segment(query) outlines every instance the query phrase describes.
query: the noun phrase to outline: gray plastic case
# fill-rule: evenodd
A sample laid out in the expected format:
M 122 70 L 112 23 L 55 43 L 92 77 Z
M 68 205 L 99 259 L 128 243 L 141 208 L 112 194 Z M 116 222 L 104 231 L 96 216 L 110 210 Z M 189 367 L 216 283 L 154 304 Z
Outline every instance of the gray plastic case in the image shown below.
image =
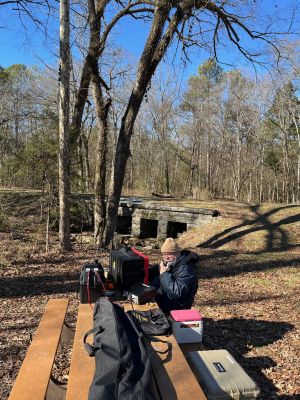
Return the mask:
M 197 351 L 187 353 L 187 359 L 202 388 L 205 393 L 208 400 L 228 400 L 232 399 L 237 400 L 245 400 L 256 399 L 260 391 L 257 385 L 242 368 L 227 350 L 209 350 L 205 351 Z

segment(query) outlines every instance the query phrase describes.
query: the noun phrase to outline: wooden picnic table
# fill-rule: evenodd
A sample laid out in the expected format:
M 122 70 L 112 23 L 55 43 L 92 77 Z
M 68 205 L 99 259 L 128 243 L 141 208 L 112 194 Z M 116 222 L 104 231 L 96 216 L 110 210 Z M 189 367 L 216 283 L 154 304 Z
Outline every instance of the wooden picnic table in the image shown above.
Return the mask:
M 161 398 L 171 400 L 189 400 L 193 399 L 202 400 L 207 400 L 200 386 L 187 362 L 185 357 L 174 336 L 159 336 L 160 339 L 165 340 L 171 343 L 171 351 L 165 354 L 160 354 L 152 351 L 151 361 L 153 368 L 153 372 Z M 83 334 L 92 327 L 92 310 L 89 304 L 80 304 L 79 309 L 72 356 L 66 400 L 78 400 L 87 399 L 89 387 L 94 373 L 95 363 L 94 358 L 90 358 L 87 354 L 83 346 Z M 155 303 L 143 305 L 134 305 L 135 310 L 147 310 L 158 306 Z M 130 304 L 125 304 L 124 307 L 126 311 L 132 308 Z M 160 344 L 155 342 L 151 344 L 154 349 Z
M 68 300 L 64 299 L 50 299 L 47 305 L 38 328 L 28 351 L 8 400 L 46 400 L 50 399 L 83 400 L 88 399 L 88 393 L 95 369 L 95 359 L 88 356 L 83 344 L 83 335 L 93 327 L 93 310 L 89 304 L 80 304 L 79 307 L 71 360 L 68 384 L 57 389 L 51 379 L 51 372 L 61 334 L 64 332 L 64 319 L 67 308 Z M 160 339 L 168 341 L 171 345 L 171 350 L 165 354 L 161 354 L 154 351 L 149 352 L 154 376 L 160 399 L 165 400 L 189 400 L 193 399 L 206 400 L 205 396 L 185 358 L 183 351 L 201 349 L 201 344 L 195 344 L 179 346 L 174 336 L 159 336 Z M 147 310 L 158 306 L 154 303 L 143 305 L 134 305 L 135 310 Z M 153 342 L 147 344 L 155 350 L 159 345 L 167 346 L 164 344 Z M 125 304 L 125 310 L 131 309 L 131 304 Z

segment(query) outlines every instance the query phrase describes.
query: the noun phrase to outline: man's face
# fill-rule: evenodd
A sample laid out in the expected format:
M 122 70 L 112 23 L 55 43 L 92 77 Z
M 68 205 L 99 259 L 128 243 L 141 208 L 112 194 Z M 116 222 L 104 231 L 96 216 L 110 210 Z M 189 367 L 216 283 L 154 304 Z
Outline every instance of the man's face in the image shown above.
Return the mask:
M 162 255 L 163 261 L 166 262 L 170 262 L 174 263 L 175 262 L 178 255 L 177 251 L 176 253 L 172 252 L 163 252 Z

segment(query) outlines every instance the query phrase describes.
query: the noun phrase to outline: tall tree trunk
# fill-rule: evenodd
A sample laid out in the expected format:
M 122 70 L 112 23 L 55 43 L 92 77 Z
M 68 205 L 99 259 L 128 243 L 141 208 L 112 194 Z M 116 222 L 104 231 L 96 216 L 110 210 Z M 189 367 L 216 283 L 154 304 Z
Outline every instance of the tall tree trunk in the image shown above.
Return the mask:
M 177 176 L 177 172 L 178 168 L 179 160 L 178 154 L 176 154 L 175 164 L 174 169 L 173 179 L 172 181 L 173 185 L 172 183 L 173 188 L 175 188 L 175 190 L 178 190 L 178 187 L 176 186 Z
M 195 136 L 193 139 L 192 147 L 192 151 L 189 165 L 188 166 L 188 172 L 185 183 L 184 192 L 184 197 L 190 194 L 193 188 L 193 171 L 195 152 L 196 149 L 195 144 Z
M 164 160 L 165 168 L 165 181 L 166 193 L 169 194 L 170 192 L 170 182 L 169 171 L 169 167 L 167 155 L 166 156 Z
M 59 239 L 60 249 L 63 251 L 71 249 L 70 234 L 70 185 L 69 150 L 69 100 L 70 66 L 70 45 L 69 38 L 70 34 L 69 17 L 69 0 L 61 0 L 60 5 L 60 77 L 59 100 L 59 215 Z
M 83 194 L 85 187 L 84 179 L 85 175 L 84 168 L 84 164 L 83 153 L 84 155 L 83 148 L 83 143 L 81 135 L 80 135 L 77 146 L 77 156 L 79 168 L 78 173 L 80 180 L 79 187 L 80 185 L 80 190 Z
M 167 133 L 166 134 L 165 120 L 162 126 L 161 131 L 160 140 L 162 147 L 162 160 L 163 166 L 162 170 L 164 170 L 165 184 L 165 188 L 162 190 L 165 190 L 168 195 L 170 192 L 170 175 L 169 160 L 168 153 L 169 149 L 168 149 L 166 137 Z
M 208 193 L 209 197 L 211 194 L 211 133 L 209 129 L 208 136 L 208 143 L 207 154 L 206 177 L 206 186 Z
M 90 190 L 91 184 L 90 168 L 89 157 L 89 145 L 87 136 L 83 133 L 81 133 L 82 141 L 84 150 L 83 155 L 84 153 L 83 159 L 84 157 L 84 162 L 85 182 L 85 188 L 87 192 Z
M 264 184 L 263 186 L 264 176 L 264 157 L 265 157 L 264 153 L 265 151 L 264 146 L 262 146 L 261 151 L 261 157 L 260 174 L 260 180 L 259 197 L 259 202 L 262 202 L 263 200 L 263 190 Z
M 98 64 L 96 61 L 93 67 L 92 80 L 93 95 L 95 103 L 96 112 L 98 129 L 97 151 L 95 171 L 95 184 L 94 182 L 95 190 L 94 215 L 94 241 L 98 246 L 102 246 L 104 231 L 106 223 L 106 201 L 105 197 L 106 181 L 106 173 L 107 167 L 106 163 L 107 157 L 108 114 L 111 103 L 111 100 L 104 101 L 101 86 L 101 82 L 98 69 Z
M 241 182 L 242 170 L 242 140 L 239 134 L 238 143 L 238 148 L 237 167 L 237 175 L 236 173 L 237 179 L 237 185 L 235 197 L 236 197 L 235 201 L 239 201 L 240 199 Z
M 111 141 L 110 146 L 112 150 L 111 160 L 111 164 L 110 169 L 111 167 L 109 182 L 109 193 L 112 193 L 113 189 L 114 181 L 114 167 L 115 151 L 118 138 L 118 134 L 117 121 L 115 116 L 114 115 L 112 116 L 113 122 L 113 133 L 111 136 Z
M 84 108 L 88 95 L 89 87 L 91 79 L 91 57 L 87 56 L 83 66 L 79 89 L 78 90 L 76 96 L 71 125 L 70 132 L 70 140 L 71 148 L 73 148 L 80 135 L 80 133 Z
M 284 134 L 283 139 L 283 162 L 284 182 L 284 186 L 283 195 L 285 198 L 287 204 L 289 203 L 290 199 L 290 164 L 289 159 L 288 142 L 288 138 L 287 140 L 288 133 L 284 131 L 283 134 Z
M 247 202 L 250 203 L 252 198 L 252 173 L 249 178 L 249 185 L 246 185 L 247 195 Z

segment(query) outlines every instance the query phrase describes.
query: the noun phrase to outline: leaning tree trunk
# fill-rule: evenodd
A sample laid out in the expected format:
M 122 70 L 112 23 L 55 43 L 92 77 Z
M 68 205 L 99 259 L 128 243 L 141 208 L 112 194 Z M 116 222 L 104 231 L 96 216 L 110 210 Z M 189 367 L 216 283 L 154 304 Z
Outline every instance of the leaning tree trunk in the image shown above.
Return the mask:
M 82 122 L 82 118 L 86 101 L 88 97 L 88 92 L 91 79 L 91 57 L 87 56 L 83 66 L 81 78 L 79 88 L 77 92 L 75 102 L 70 130 L 70 138 L 71 148 L 74 148 L 77 140 L 79 139 Z
M 94 62 L 100 57 L 101 53 L 97 52 L 97 46 L 99 38 L 101 21 L 108 0 L 103 0 L 95 5 L 95 1 L 89 1 L 88 4 L 89 13 L 90 33 L 89 45 L 87 54 L 83 65 L 79 88 L 76 94 L 75 102 L 72 119 L 70 143 L 71 143 L 71 148 L 73 148 L 80 134 L 83 112 L 88 96 L 90 83 L 92 78 L 92 74 Z
M 70 34 L 69 19 L 69 4 L 68 0 L 61 0 L 60 7 L 60 76 L 59 99 L 59 239 L 60 249 L 63 251 L 71 249 L 70 234 L 70 184 L 69 151 L 69 106 L 70 90 L 69 86 L 70 80 L 70 45 L 69 38 Z
M 104 231 L 106 223 L 106 205 L 105 192 L 106 186 L 107 156 L 108 114 L 111 103 L 111 100 L 104 101 L 101 86 L 101 82 L 98 69 L 98 63 L 95 61 L 93 68 L 92 79 L 93 96 L 94 98 L 97 118 L 98 132 L 97 150 L 95 172 L 95 185 L 94 220 L 94 241 L 98 246 L 102 246 Z
M 113 180 L 112 191 L 109 198 L 105 239 L 105 245 L 109 244 L 113 238 L 117 219 L 118 208 L 124 179 L 127 161 L 130 154 L 130 142 L 135 121 L 148 85 L 155 71 L 157 66 L 166 52 L 172 38 L 184 16 L 181 9 L 177 10 L 169 22 L 168 29 L 163 33 L 166 20 L 167 21 L 172 2 L 168 1 L 162 4 L 158 1 L 153 22 L 139 65 L 136 81 L 128 103 L 128 106 L 122 119 L 116 151 L 113 172 Z

